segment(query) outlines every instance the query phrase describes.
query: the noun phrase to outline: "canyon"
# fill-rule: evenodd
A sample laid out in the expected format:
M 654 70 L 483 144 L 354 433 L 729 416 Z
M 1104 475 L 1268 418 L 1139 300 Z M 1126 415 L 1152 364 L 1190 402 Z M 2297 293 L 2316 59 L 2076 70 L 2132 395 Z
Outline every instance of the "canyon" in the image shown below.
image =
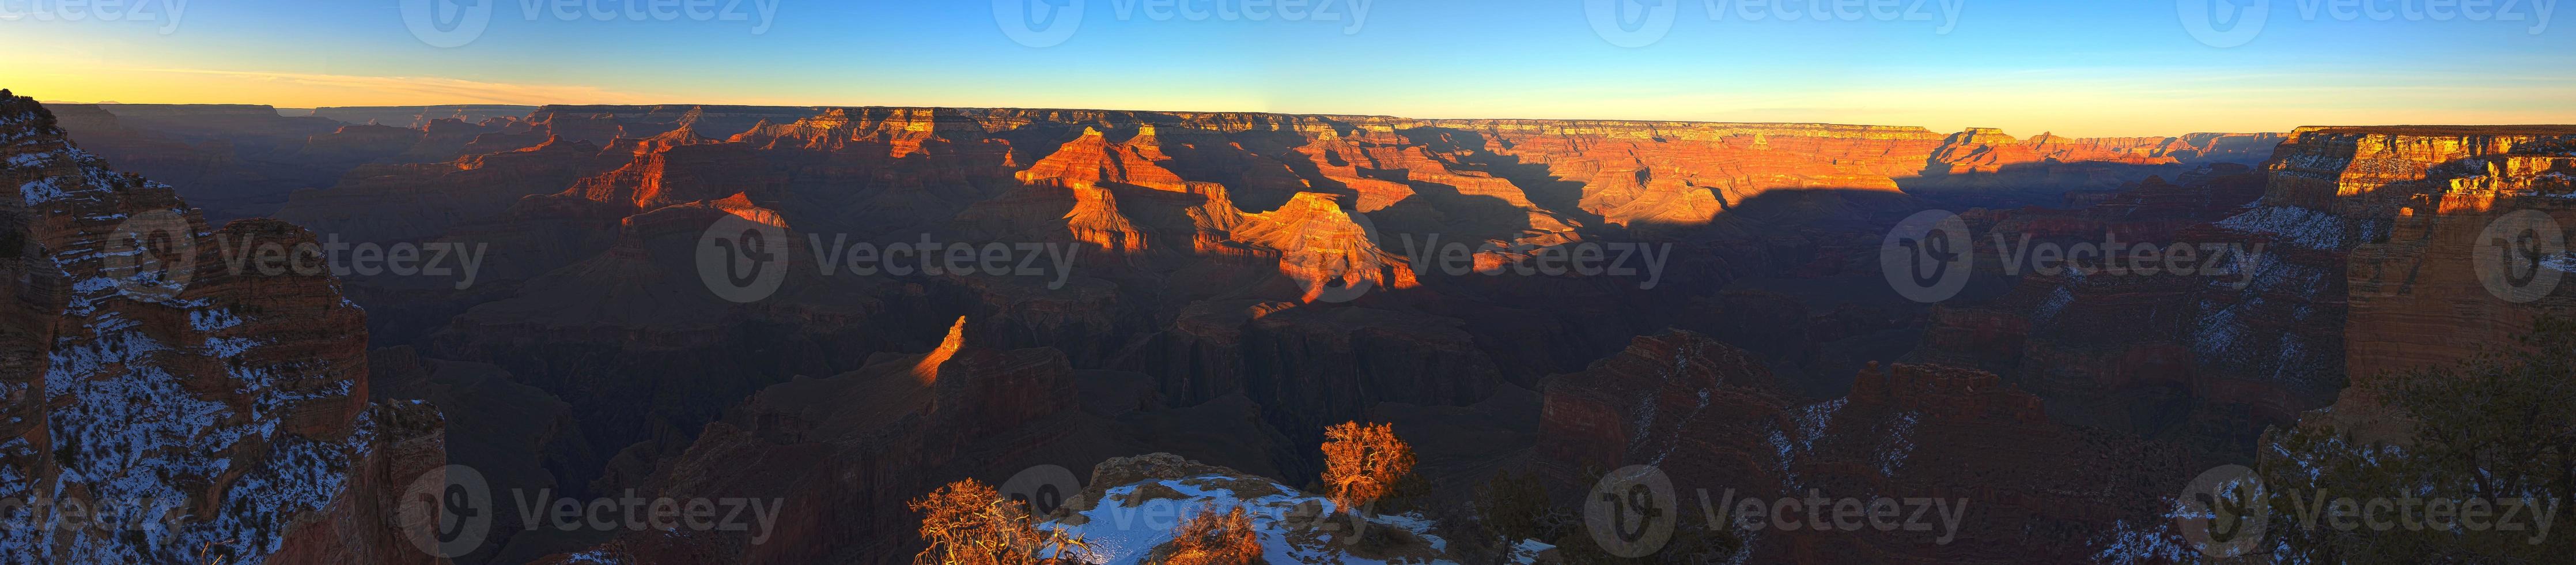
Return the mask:
M 2177 555 L 2170 534 L 2104 535 L 2163 525 L 2174 494 L 2204 468 L 2256 460 L 2270 428 L 2311 425 L 2372 402 L 2344 394 L 2354 377 L 2460 361 L 2576 303 L 2576 290 L 2501 300 L 2477 273 L 2484 229 L 2517 210 L 2576 223 L 2576 131 L 2563 127 L 2313 127 L 2290 132 L 2095 139 L 1865 125 L 1546 120 L 1421 120 L 1396 117 L 1040 109 L 710 106 L 458 106 L 308 109 L 13 102 L 0 121 L 15 199 L 0 203 L 11 313 L 0 321 L 11 376 L 0 473 L 81 496 L 179 496 L 213 521 L 140 548 L 75 536 L 8 544 L 100 559 L 166 557 L 178 546 L 247 538 L 269 562 L 425 560 L 379 528 L 396 487 L 449 462 L 480 469 L 500 492 L 787 500 L 778 532 L 561 532 L 501 518 L 491 542 L 453 562 L 902 562 L 917 548 L 903 502 L 957 478 L 998 484 L 1029 467 L 1114 468 L 1147 453 L 1179 454 L 1196 472 L 1093 484 L 1091 490 L 1206 473 L 1271 479 L 1285 492 L 1318 479 L 1324 427 L 1353 420 L 1392 422 L 1418 452 L 1427 511 L 1451 558 L 1497 555 L 1515 540 L 1479 540 L 1458 507 L 1498 473 L 1534 472 L 1556 505 L 1572 509 L 1606 470 L 1655 463 L 1680 487 L 1763 497 L 1882 494 L 1970 499 L 1977 507 L 1951 542 L 1916 533 L 1736 532 L 1734 546 L 1672 561 L 2142 561 Z M 273 279 L 222 272 L 218 238 L 249 236 L 355 245 L 486 247 L 472 280 L 390 272 Z M 2005 241 L 2098 241 L 2259 244 L 2224 277 L 2026 273 L 2003 266 Z M 1078 250 L 1067 273 L 835 274 L 817 241 L 1055 244 Z M 1927 305 L 1898 294 L 1880 273 L 1890 227 L 1923 210 L 1953 211 L 1973 233 L 1974 275 L 1959 298 Z M 786 235 L 774 289 L 746 301 L 712 291 L 705 252 L 711 225 L 749 225 Z M 146 213 L 166 215 L 195 258 L 186 283 L 116 278 L 112 232 Z M 1652 275 L 1515 274 L 1512 268 L 1615 245 L 1665 250 Z M 138 440 L 98 435 L 162 420 L 203 424 Z M 106 477 L 163 476 L 148 494 Z M 1461 245 L 1448 262 L 1426 241 Z M 333 470 L 279 478 L 289 465 Z

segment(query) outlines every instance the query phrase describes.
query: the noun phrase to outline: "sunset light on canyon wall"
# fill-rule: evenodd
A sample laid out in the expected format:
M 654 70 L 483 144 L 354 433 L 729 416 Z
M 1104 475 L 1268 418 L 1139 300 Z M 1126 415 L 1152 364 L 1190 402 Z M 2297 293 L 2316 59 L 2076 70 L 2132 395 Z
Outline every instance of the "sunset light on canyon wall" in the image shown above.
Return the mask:
M 2576 543 L 2576 413 L 2576 22 L 2558 22 L 2560 0 L 864 0 L 0 0 L 0 564 L 457 564 L 1270 565 L 2568 563 Z

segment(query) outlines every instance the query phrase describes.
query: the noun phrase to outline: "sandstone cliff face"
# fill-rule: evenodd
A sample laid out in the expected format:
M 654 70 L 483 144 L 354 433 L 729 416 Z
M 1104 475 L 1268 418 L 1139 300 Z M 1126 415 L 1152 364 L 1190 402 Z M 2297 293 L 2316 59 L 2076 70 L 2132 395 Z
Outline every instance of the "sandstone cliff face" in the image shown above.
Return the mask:
M 2530 346 L 2513 338 L 2529 333 L 2540 316 L 2569 316 L 2570 291 L 2549 281 L 2567 272 L 2569 257 L 2563 250 L 2534 240 L 2558 240 L 2571 217 L 2567 200 L 2576 190 L 2576 126 L 2380 126 L 2301 128 L 2284 148 L 2280 169 L 2297 180 L 2276 185 L 2265 201 L 2312 212 L 2320 229 L 2305 238 L 2341 247 L 2349 305 L 2343 316 L 2344 369 L 2355 382 L 2418 369 L 2458 369 L 2475 356 Z M 2350 481 L 2352 469 L 2384 474 L 2381 468 L 2423 463 L 2417 417 L 2363 387 L 2343 389 L 2330 405 L 2301 414 L 2296 422 L 2268 429 L 2261 439 L 2258 465 L 2268 474 L 2285 469 L 2312 482 Z M 2494 412 L 2485 398 L 2420 399 L 2433 406 L 2449 401 L 2474 411 Z M 2291 553 L 2293 542 L 2283 541 L 2275 552 Z M 2368 458 L 2344 464 L 2337 458 Z
M 2563 223 L 2571 134 L 2559 127 L 2464 127 L 2301 128 L 2254 174 L 2230 174 L 2218 168 L 2088 198 L 2089 207 L 2075 211 L 2025 210 L 1994 214 L 1993 232 L 2012 238 L 2143 241 L 2264 245 L 2263 251 L 2218 277 L 2023 277 L 2016 289 L 1989 303 L 1941 308 L 1917 358 L 1982 367 L 2019 376 L 2019 384 L 2046 398 L 2061 419 L 2186 438 L 2211 451 L 2255 445 L 2254 428 L 2291 424 L 2301 413 L 2331 404 L 2350 378 L 2463 360 L 2482 347 L 2505 343 L 2539 314 L 2565 309 L 2564 293 L 2531 296 L 2522 304 L 2488 290 L 2479 269 L 2504 264 L 2480 234 L 2510 213 L 2532 210 Z M 2564 263 L 2543 257 L 2514 264 L 2526 273 Z
M 364 315 L 338 294 L 338 283 L 327 277 L 228 269 L 223 247 L 253 241 L 291 246 L 312 240 L 306 231 L 281 222 L 252 219 L 212 229 L 165 186 L 109 169 L 105 161 L 69 143 L 52 115 L 28 99 L 0 93 L 0 186 L 16 187 L 17 196 L 0 201 L 9 312 L 0 339 L 13 354 L 0 388 L 9 420 L 0 425 L 0 488 L 16 499 L 46 498 L 133 506 L 152 527 L 129 529 L 12 528 L 0 534 L 7 561 L 79 563 L 182 561 L 209 547 L 244 560 L 291 563 L 340 561 L 429 562 L 393 530 L 393 496 L 420 471 L 443 464 L 439 419 L 423 405 L 374 405 L 367 400 Z
M 2567 196 L 2576 193 L 2576 131 L 2529 128 L 2451 130 L 2332 128 L 2300 131 L 2301 145 L 2351 146 L 2352 162 L 2338 178 L 2340 199 L 2364 201 L 2360 206 L 2338 209 L 2339 215 L 2369 217 L 2386 223 L 2384 230 L 2354 246 L 2349 256 L 2350 310 L 2345 338 L 2349 374 L 2360 376 L 2456 362 L 2531 327 L 2531 319 L 2546 313 L 2565 315 L 2573 304 L 2566 289 L 2535 289 L 2526 296 L 2489 290 L 2490 281 L 2480 277 L 2481 266 L 2523 273 L 2542 268 L 2563 275 L 2569 265 L 2562 257 L 2519 258 L 2510 265 L 2484 237 L 2516 237 L 2524 234 L 2487 231 L 2517 212 L 2537 212 L 2563 228 L 2576 220 Z

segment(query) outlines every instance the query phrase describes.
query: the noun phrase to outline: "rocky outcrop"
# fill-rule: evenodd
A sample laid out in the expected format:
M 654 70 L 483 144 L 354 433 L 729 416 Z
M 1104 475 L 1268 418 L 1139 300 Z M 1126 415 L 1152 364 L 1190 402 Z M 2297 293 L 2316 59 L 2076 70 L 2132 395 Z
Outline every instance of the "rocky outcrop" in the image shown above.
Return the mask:
M 1069 496 L 1062 508 L 1037 527 L 1079 537 L 1091 545 L 1090 562 L 1121 565 L 1158 563 L 1173 550 L 1172 532 L 1180 519 L 1208 510 L 1221 515 L 1240 508 L 1247 517 L 1248 536 L 1262 547 L 1262 563 L 1355 562 L 1450 564 L 1461 562 L 1447 551 L 1448 542 L 1433 533 L 1436 525 L 1413 517 L 1358 518 L 1339 514 L 1330 499 L 1302 492 L 1272 480 L 1223 467 L 1198 463 L 1167 452 L 1106 460 L 1092 469 L 1088 488 Z
M 141 527 L 10 528 L 0 546 L 9 561 L 65 563 L 183 561 L 205 551 L 243 561 L 427 563 L 432 557 L 413 548 L 395 527 L 394 499 L 419 472 L 445 464 L 438 415 L 409 403 L 375 404 L 368 401 L 364 317 L 328 275 L 228 262 L 224 250 L 271 244 L 306 261 L 311 234 L 284 222 L 251 219 L 212 229 L 165 186 L 112 170 L 104 160 L 71 143 L 46 109 L 0 90 L 0 186 L 16 186 L 17 196 L 0 201 L 0 268 L 12 273 L 0 294 L 9 297 L 0 343 L 16 353 L 0 386 L 10 419 L 0 430 L 0 489 L 16 500 L 48 499 L 124 508 Z M 22 520 L 37 509 L 12 508 Z
M 963 320 L 946 334 L 954 345 L 925 355 L 884 356 L 862 369 L 826 378 L 807 378 L 773 385 L 749 397 L 653 471 L 648 491 L 671 497 L 753 497 L 786 502 L 775 532 L 760 532 L 765 543 L 745 543 L 751 532 L 718 532 L 676 544 L 724 555 L 723 561 L 752 563 L 901 562 L 908 558 L 906 534 L 915 524 L 903 503 L 940 485 L 947 467 L 976 458 L 1005 458 L 1061 440 L 1077 431 L 1058 416 L 1072 392 L 1074 373 L 1061 354 L 1049 349 L 994 350 L 963 343 Z M 628 537 L 651 538 L 665 535 L 653 530 Z
M 2508 263 L 2488 256 L 2498 249 L 2479 239 L 2508 215 L 2527 210 L 2563 223 L 2572 166 L 2569 129 L 2546 126 L 2394 127 L 2300 129 L 2260 171 L 2238 175 L 2216 166 L 2165 182 L 2154 179 L 2120 192 L 2088 197 L 2092 205 L 2077 211 L 2022 210 L 1992 215 L 1994 233 L 2041 240 L 2216 243 L 2263 248 L 2215 277 L 2139 276 L 2030 276 L 1994 302 L 1938 309 L 1920 359 L 1973 365 L 2019 376 L 2018 384 L 2043 396 L 2062 420 L 2185 438 L 2204 449 L 2231 452 L 2254 444 L 2259 427 L 2285 425 L 2335 400 L 2350 379 L 2458 361 L 2521 330 L 2537 315 L 2565 309 L 2566 299 L 2548 289 L 2516 298 L 2505 281 L 2482 278 L 2480 270 L 2510 266 L 2526 276 L 2557 271 L 2550 256 Z
M 2338 217 L 2349 223 L 2385 223 L 2353 246 L 2349 255 L 2350 306 L 2345 337 L 2349 374 L 2362 376 L 2458 362 L 2531 327 L 2532 319 L 2544 314 L 2565 315 L 2576 302 L 2567 288 L 2543 288 L 2543 277 L 2563 280 L 2571 265 L 2564 255 L 2505 259 L 2497 253 L 2508 245 L 2526 252 L 2534 246 L 2520 243 L 2522 218 L 2543 218 L 2559 226 L 2576 225 L 2576 207 L 2568 201 L 2576 192 L 2576 129 L 2498 127 L 2482 129 L 2353 128 L 2301 130 L 2299 144 L 2330 146 L 2337 156 L 2349 147 L 2351 163 L 2336 176 Z

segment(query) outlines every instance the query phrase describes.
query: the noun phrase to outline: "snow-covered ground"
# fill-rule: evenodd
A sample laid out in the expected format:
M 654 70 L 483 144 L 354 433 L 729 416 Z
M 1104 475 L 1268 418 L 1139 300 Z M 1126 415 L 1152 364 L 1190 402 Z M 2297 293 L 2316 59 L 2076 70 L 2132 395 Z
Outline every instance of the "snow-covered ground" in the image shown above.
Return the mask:
M 1226 475 L 1212 474 L 1182 479 L 1152 480 L 1108 489 L 1090 510 L 1076 513 L 1076 517 L 1039 524 L 1040 528 L 1058 530 L 1083 537 L 1091 546 L 1088 562 L 1103 565 L 1140 564 L 1155 548 L 1171 541 L 1171 532 L 1183 518 L 1209 508 L 1223 514 L 1238 506 L 1245 509 L 1258 533 L 1266 562 L 1283 565 L 1371 565 L 1455 563 L 1438 557 L 1445 554 L 1447 542 L 1431 534 L 1432 522 L 1413 516 L 1377 516 L 1354 528 L 1352 518 L 1335 514 L 1332 502 L 1322 497 L 1308 496 L 1281 484 Z M 1351 529 L 1394 528 L 1426 543 L 1394 550 L 1397 555 L 1365 555 L 1373 552 L 1355 549 Z M 1148 493 L 1142 501 L 1133 500 L 1140 490 Z M 1235 492 L 1257 488 L 1268 492 Z M 1326 516 L 1320 523 L 1316 518 L 1319 511 Z

